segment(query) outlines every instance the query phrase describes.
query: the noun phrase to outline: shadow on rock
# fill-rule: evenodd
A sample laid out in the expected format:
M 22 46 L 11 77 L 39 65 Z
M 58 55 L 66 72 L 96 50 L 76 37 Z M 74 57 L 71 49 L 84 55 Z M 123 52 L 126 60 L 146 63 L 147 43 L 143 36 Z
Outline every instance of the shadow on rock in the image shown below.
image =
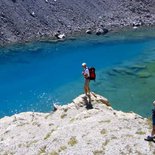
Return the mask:
M 86 106 L 86 108 L 87 110 L 92 109 L 93 109 L 93 105 L 91 103 L 91 97 L 90 96 L 87 96 L 83 97 L 84 102 Z

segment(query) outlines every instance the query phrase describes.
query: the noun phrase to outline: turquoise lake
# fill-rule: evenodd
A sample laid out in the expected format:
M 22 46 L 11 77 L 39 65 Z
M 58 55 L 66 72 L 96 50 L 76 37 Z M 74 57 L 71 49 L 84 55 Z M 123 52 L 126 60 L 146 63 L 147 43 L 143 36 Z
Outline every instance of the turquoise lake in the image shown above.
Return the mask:
M 108 98 L 111 104 L 114 109 L 126 111 L 126 112 L 133 111 L 145 117 L 149 117 L 151 115 L 152 103 L 155 99 L 154 89 L 155 91 L 155 78 L 153 72 L 148 69 L 147 65 L 149 65 L 155 63 L 155 38 L 154 29 L 143 30 L 133 30 L 108 34 L 104 36 L 89 36 L 73 39 L 69 39 L 65 41 L 57 42 L 48 41 L 14 45 L 0 49 L 0 117 L 9 116 L 18 113 L 27 111 L 46 112 L 50 112 L 53 107 L 53 103 L 62 104 L 70 103 L 74 98 L 83 93 L 83 78 L 81 74 L 82 70 L 81 63 L 86 62 L 89 66 L 93 66 L 96 68 L 97 78 L 95 82 L 91 80 L 91 89 L 92 91 Z

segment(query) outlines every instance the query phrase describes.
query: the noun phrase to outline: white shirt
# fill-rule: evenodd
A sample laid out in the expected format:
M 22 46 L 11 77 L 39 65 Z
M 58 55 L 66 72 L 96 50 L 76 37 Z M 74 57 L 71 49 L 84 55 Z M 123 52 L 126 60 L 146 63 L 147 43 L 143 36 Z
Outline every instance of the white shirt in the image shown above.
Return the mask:
M 88 77 L 90 77 L 89 70 L 87 66 L 85 70 L 84 68 L 84 75 L 86 75 L 87 73 Z

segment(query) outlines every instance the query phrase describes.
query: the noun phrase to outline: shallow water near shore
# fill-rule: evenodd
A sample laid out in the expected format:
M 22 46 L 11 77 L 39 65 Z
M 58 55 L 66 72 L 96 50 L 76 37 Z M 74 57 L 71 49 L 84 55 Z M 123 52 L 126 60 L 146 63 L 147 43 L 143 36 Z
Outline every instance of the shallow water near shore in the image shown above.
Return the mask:
M 151 113 L 152 103 L 154 99 L 154 92 L 155 88 L 154 84 L 155 74 L 154 75 L 155 67 L 155 40 L 154 29 L 150 29 L 148 30 L 135 30 L 111 34 L 104 36 L 96 37 L 98 36 L 89 36 L 72 40 L 68 40 L 64 42 L 54 42 L 48 41 L 31 43 L 23 45 L 16 45 L 0 49 L 0 117 L 17 113 L 28 111 L 50 112 L 52 109 L 53 103 L 64 104 L 71 102 L 75 97 L 83 93 L 83 78 L 81 74 L 82 70 L 81 65 L 82 62 L 87 62 L 88 66 L 93 66 L 96 68 L 97 78 L 95 82 L 91 80 L 91 90 L 108 98 L 113 108 L 125 111 L 133 111 L 145 117 L 149 117 Z

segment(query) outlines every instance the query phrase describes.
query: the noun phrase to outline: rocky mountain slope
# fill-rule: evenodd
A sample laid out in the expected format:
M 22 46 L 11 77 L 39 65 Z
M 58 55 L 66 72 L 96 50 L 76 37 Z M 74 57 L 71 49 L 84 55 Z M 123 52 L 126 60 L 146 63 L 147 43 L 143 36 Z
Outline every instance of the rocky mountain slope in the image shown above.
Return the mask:
M 153 25 L 155 22 L 155 0 L 96 0 L 59 0 L 0 0 L 0 45 L 7 43 L 17 42 L 24 41 L 29 41 L 33 39 L 38 39 L 48 37 L 53 37 L 57 31 L 67 34 L 81 31 L 90 28 L 95 30 L 97 28 L 105 28 L 112 29 L 116 27 L 128 26 L 134 23 L 138 23 L 148 25 Z
M 88 98 L 81 95 L 75 99 L 70 104 L 62 106 L 58 106 L 56 111 L 49 113 L 37 113 L 29 112 L 13 115 L 15 116 L 2 118 L 0 121 L 0 155 L 11 155 L 13 154 L 18 155 L 104 155 L 102 154 L 109 155 L 154 155 L 155 151 L 154 143 L 144 141 L 144 138 L 149 134 L 151 129 L 150 126 L 149 121 L 134 113 L 126 113 L 119 111 L 114 110 L 110 107 L 107 99 L 99 95 L 92 93 L 91 96 L 91 100 L 92 108 L 89 104 Z

